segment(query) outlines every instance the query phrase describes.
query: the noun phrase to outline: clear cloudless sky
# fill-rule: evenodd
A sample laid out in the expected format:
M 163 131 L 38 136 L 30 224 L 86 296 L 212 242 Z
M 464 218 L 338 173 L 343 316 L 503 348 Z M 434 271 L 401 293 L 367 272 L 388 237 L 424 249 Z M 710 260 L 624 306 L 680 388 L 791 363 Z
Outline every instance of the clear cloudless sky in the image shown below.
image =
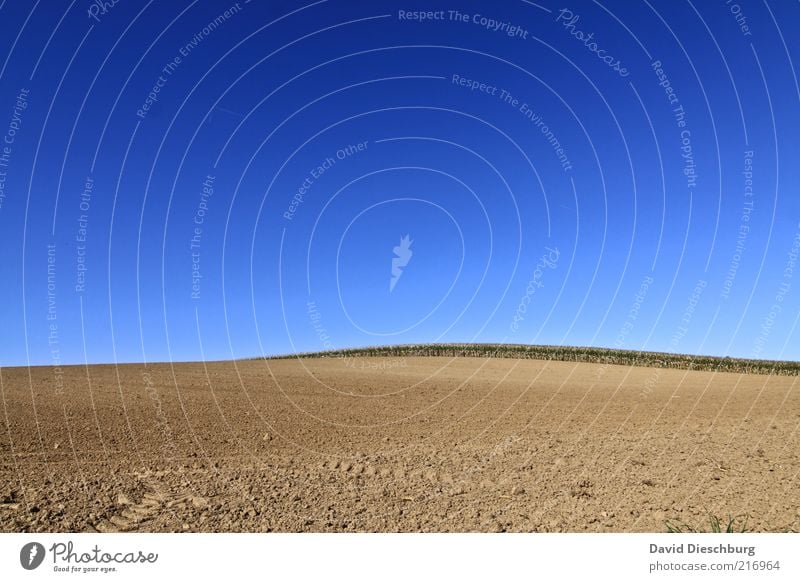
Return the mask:
M 666 1 L 369 1 L 131 1 L 117 2 L 8 0 L 0 4 L 0 365 L 222 359 L 357 346 L 426 342 L 503 342 L 611 347 L 775 359 L 800 359 L 800 264 L 800 172 L 799 3 L 791 2 Z

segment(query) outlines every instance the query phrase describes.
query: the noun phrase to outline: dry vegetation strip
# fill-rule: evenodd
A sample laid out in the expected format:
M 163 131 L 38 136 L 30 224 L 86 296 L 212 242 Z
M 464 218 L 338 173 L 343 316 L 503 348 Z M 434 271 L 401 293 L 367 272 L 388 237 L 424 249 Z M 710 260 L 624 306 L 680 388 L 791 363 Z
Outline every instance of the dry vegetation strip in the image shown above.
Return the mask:
M 276 356 L 267 359 L 326 357 L 351 358 L 356 357 L 417 357 L 424 356 L 510 358 L 625 365 L 689 370 L 793 376 L 800 375 L 800 362 L 760 360 L 723 357 L 699 356 L 656 352 L 578 347 L 507 344 L 420 344 L 412 345 L 385 346 L 347 349 L 322 352 L 313 352 Z

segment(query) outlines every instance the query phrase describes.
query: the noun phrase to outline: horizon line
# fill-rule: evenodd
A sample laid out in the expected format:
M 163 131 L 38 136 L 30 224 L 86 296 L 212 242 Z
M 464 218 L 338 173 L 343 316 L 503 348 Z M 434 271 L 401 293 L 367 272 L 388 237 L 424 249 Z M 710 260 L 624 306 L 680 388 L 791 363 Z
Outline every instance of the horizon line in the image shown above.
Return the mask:
M 492 342 L 457 342 L 435 343 L 424 343 L 395 344 L 381 345 L 367 345 L 312 351 L 265 354 L 222 359 L 204 359 L 141 361 L 114 361 L 31 364 L 0 365 L 0 369 L 23 368 L 64 368 L 71 367 L 148 365 L 220 363 L 261 360 L 274 360 L 298 358 L 328 357 L 332 355 L 351 354 L 356 357 L 362 352 L 370 350 L 386 351 L 440 348 L 444 349 L 493 348 L 497 350 L 505 348 L 553 350 L 566 350 L 576 353 L 585 352 L 591 350 L 613 354 L 656 356 L 678 359 L 703 360 L 712 360 L 722 363 L 727 362 L 753 364 L 763 367 L 768 365 L 797 366 L 800 373 L 800 361 L 785 359 L 771 359 L 703 354 L 696 354 L 627 348 L 594 346 L 510 343 Z M 513 356 L 496 356 L 485 357 L 499 357 L 514 360 Z M 522 357 L 518 359 L 538 359 L 527 357 Z M 541 358 L 556 360 L 560 358 Z M 436 357 L 427 355 L 418 357 Z M 644 363 L 638 365 L 648 366 Z

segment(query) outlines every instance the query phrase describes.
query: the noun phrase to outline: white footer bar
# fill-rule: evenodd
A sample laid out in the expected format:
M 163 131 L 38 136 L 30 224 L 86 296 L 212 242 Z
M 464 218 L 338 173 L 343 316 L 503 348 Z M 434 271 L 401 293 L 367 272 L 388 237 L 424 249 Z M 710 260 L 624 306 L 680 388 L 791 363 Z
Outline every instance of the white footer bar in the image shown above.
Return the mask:
M 641 580 L 800 580 L 800 534 L 191 534 L 0 534 L 0 580 L 182 580 L 191 575 L 208 579 L 247 580 L 257 575 L 260 580 L 323 580 L 327 581 L 424 580 L 502 580 L 507 578 L 535 580 L 592 579 Z

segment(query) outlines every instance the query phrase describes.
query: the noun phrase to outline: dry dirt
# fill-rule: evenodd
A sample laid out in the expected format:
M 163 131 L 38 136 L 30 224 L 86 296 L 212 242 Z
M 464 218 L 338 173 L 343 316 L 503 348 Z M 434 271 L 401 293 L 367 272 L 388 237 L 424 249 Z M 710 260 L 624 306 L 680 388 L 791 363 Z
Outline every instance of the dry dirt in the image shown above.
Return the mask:
M 50 368 L 2 368 L 2 401 L 0 423 L 0 531 L 10 531 L 664 531 L 667 519 L 703 528 L 709 515 L 749 515 L 748 529 L 776 531 L 800 530 L 800 390 L 794 378 L 523 360 L 433 357 L 284 360 L 212 363 L 66 367 L 60 375 Z

